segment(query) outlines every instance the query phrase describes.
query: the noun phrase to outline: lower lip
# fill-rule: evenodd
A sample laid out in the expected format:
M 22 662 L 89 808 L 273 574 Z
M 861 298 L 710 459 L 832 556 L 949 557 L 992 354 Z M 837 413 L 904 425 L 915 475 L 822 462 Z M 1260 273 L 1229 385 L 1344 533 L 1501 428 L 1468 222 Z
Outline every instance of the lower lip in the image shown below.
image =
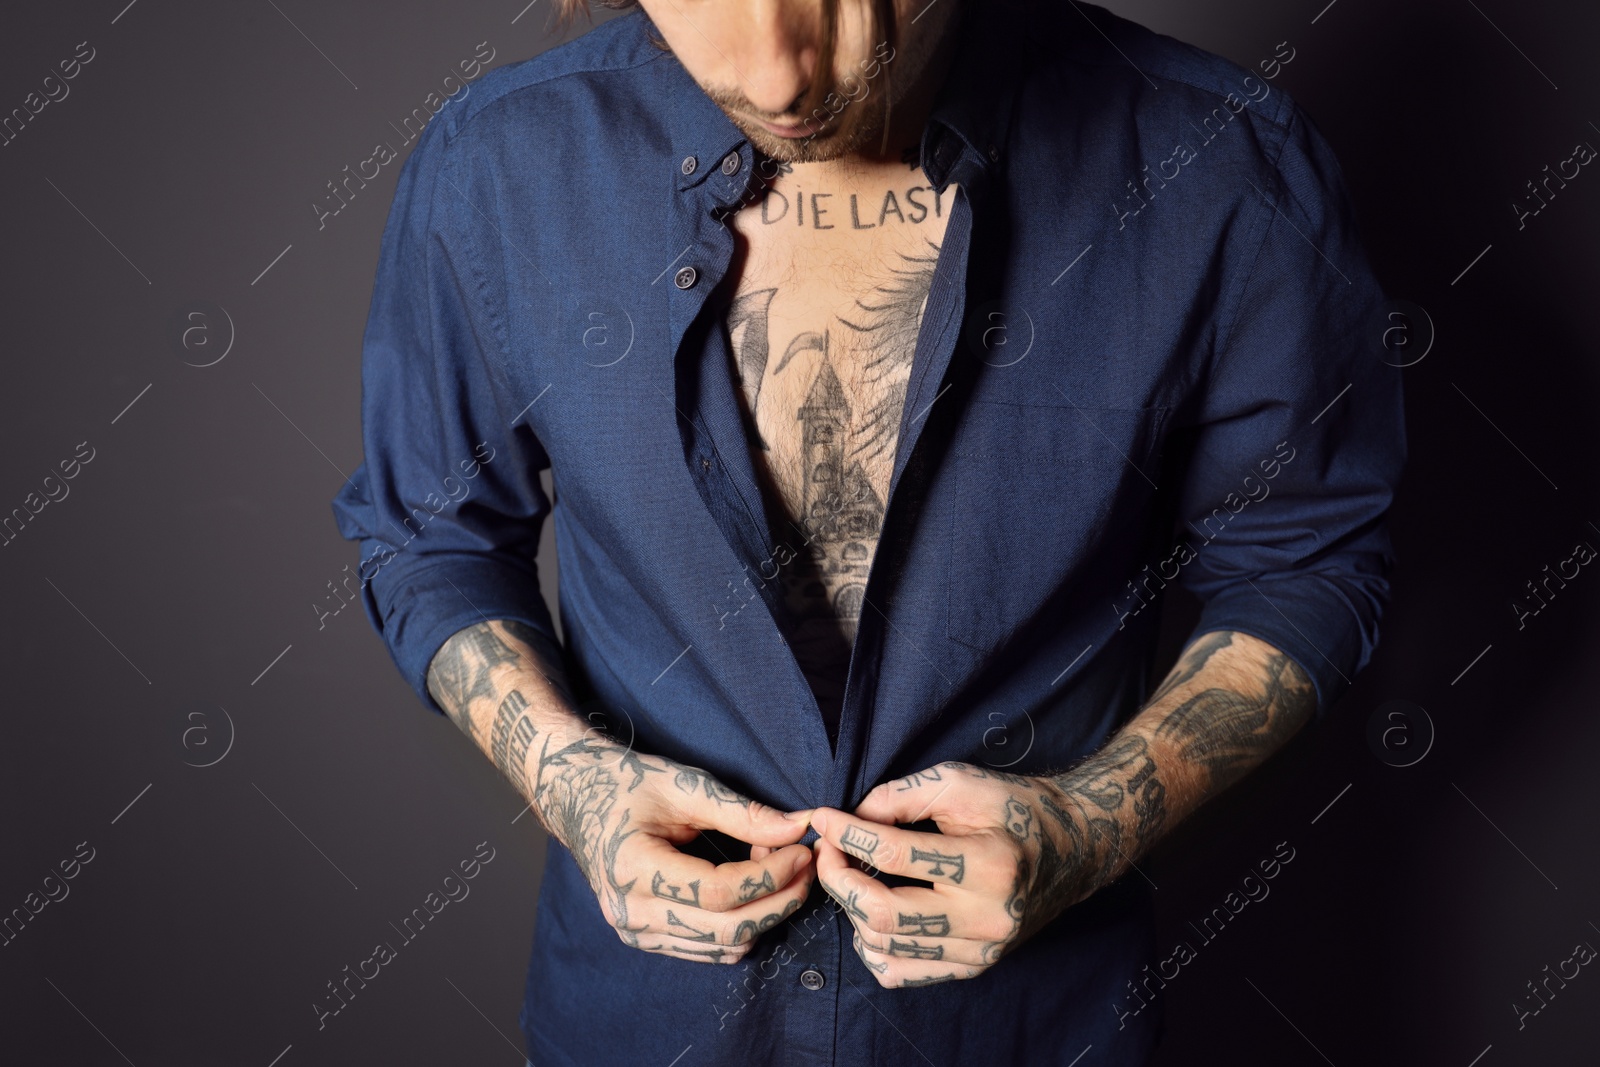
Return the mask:
M 804 137 L 811 133 L 808 129 L 802 126 L 781 127 L 768 123 L 763 120 L 757 120 L 766 130 L 778 136 L 793 139 Z

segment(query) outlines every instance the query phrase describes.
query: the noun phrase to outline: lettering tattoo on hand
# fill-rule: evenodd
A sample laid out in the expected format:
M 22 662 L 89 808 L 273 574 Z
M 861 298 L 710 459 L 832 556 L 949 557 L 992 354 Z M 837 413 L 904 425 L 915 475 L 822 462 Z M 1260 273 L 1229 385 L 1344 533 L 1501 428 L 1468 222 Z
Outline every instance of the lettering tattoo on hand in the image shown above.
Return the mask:
M 880 974 L 887 972 L 889 966 L 887 960 L 875 963 L 867 957 L 866 950 L 859 933 L 852 934 L 852 945 L 861 961 L 868 969 Z
M 939 782 L 943 781 L 939 768 L 935 767 L 907 775 L 896 783 L 896 791 L 907 791 L 918 787 L 928 782 Z
M 926 937 L 949 937 L 950 925 L 947 914 L 899 913 L 896 918 L 900 933 Z
M 934 851 L 926 851 L 912 847 L 910 854 L 911 863 L 927 863 L 931 865 L 927 873 L 935 877 L 948 877 L 952 882 L 959 884 L 963 881 L 965 868 L 964 854 L 949 855 Z
M 738 925 L 732 937 L 732 944 L 736 946 L 747 942 L 774 927 L 799 909 L 803 901 L 797 898 L 792 900 L 779 912 L 770 913 L 759 921 L 745 920 Z
M 944 946 L 926 945 L 912 941 L 903 941 L 891 937 L 886 953 L 886 955 L 926 960 L 942 960 L 944 956 Z
M 654 896 L 698 908 L 700 907 L 700 880 L 695 880 L 682 887 L 668 883 L 663 873 L 657 870 L 652 879 L 651 889 Z
M 943 975 L 937 975 L 920 978 L 909 978 L 902 980 L 899 984 L 899 988 L 913 988 L 933 985 L 949 981 L 974 977 L 979 973 L 975 968 L 970 968 L 963 974 L 952 973 Z
M 706 942 L 714 942 L 716 936 L 715 931 L 702 931 L 679 919 L 672 910 L 668 909 L 666 913 L 668 932 L 674 935 L 691 941 Z
M 871 862 L 879 843 L 879 835 L 851 824 L 846 829 L 841 839 L 841 845 L 844 851 L 866 862 Z
M 824 892 L 840 905 L 847 913 L 856 919 L 865 922 L 869 921 L 869 915 L 859 906 L 859 891 L 851 890 L 846 897 L 842 897 L 831 887 L 823 883 Z
M 668 953 L 686 958 L 701 958 L 715 963 L 734 962 L 739 958 L 728 949 L 718 947 L 703 949 L 692 949 L 678 945 L 668 946 L 662 945 L 646 946 L 653 951 L 664 951 Z

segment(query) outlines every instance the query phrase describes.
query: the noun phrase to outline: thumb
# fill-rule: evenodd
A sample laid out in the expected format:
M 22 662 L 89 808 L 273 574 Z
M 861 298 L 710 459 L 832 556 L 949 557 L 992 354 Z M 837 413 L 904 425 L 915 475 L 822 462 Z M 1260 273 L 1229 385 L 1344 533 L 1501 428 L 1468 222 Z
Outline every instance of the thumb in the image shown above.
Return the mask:
M 864 797 L 853 813 L 860 817 L 888 825 L 912 823 L 931 818 L 937 821 L 954 814 L 952 802 L 959 792 L 951 789 L 954 783 L 951 770 L 935 770 L 879 784 Z
M 794 813 L 792 817 L 784 812 L 738 793 L 719 782 L 704 771 L 688 768 L 679 771 L 674 783 L 681 792 L 676 804 L 683 816 L 696 828 L 717 830 L 746 843 L 776 848 L 795 843 L 805 834 L 809 824 L 809 809 Z

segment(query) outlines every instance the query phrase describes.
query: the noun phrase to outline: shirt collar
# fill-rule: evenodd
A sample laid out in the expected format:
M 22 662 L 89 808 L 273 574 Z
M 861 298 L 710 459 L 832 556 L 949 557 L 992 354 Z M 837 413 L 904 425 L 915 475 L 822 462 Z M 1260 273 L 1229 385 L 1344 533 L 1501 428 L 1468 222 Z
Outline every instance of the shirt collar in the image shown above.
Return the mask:
M 681 192 L 703 185 L 720 201 L 731 203 L 737 200 L 749 185 L 756 161 L 753 147 L 724 111 L 698 85 L 675 57 L 669 54 L 662 59 L 668 69 L 667 102 L 672 150 L 671 159 L 675 188 Z M 723 163 L 731 156 L 738 156 L 738 169 L 730 176 L 723 171 Z
M 1015 94 L 1029 65 L 1025 61 L 1027 35 L 1014 32 L 1013 27 L 1024 25 L 1026 20 L 1011 17 L 977 0 L 963 0 L 958 24 L 948 31 L 957 34 L 958 46 L 945 80 L 936 97 L 920 147 L 922 167 L 934 187 L 942 193 L 962 161 L 987 175 L 1003 166 Z
M 962 0 L 963 9 L 951 31 L 959 40 L 947 76 L 937 95 L 920 143 L 920 162 L 932 185 L 942 192 L 952 178 L 960 178 L 956 166 L 973 166 L 981 173 L 993 172 L 1003 164 L 1014 96 L 1026 68 L 1017 34 L 1005 32 L 1013 21 L 982 10 L 978 0 Z M 719 203 L 730 206 L 748 198 L 763 160 L 720 106 L 710 99 L 674 56 L 664 54 L 668 81 L 666 92 L 675 187 L 680 192 L 704 185 Z M 724 173 L 723 162 L 734 153 L 741 160 L 733 175 Z M 657 33 L 643 12 L 636 13 L 644 33 Z

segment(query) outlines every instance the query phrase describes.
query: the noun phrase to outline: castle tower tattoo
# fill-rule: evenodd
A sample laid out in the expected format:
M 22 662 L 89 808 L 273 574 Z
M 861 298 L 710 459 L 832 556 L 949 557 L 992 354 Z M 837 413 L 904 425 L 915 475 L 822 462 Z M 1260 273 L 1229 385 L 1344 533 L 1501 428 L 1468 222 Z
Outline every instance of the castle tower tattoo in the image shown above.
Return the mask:
M 789 579 L 791 589 L 800 593 L 810 613 L 853 623 L 859 615 L 873 549 L 880 532 L 884 506 L 873 489 L 861 461 L 848 457 L 846 447 L 852 412 L 843 389 L 830 363 L 825 358 L 796 417 L 803 423 L 802 467 L 804 474 L 801 512 L 809 539 L 808 552 Z M 830 585 L 836 589 L 830 610 L 827 591 Z

